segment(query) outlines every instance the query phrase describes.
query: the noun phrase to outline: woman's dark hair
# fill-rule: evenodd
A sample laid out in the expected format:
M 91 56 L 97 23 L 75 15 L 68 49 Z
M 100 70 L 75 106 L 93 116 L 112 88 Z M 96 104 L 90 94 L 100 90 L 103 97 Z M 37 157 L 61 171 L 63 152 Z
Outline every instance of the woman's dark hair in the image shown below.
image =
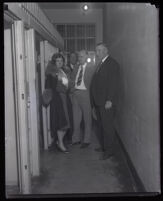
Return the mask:
M 62 58 L 63 60 L 64 65 L 65 64 L 65 60 L 64 56 L 60 53 L 57 53 L 53 54 L 53 55 L 51 59 L 51 62 L 54 64 L 56 64 L 56 59 L 58 58 Z

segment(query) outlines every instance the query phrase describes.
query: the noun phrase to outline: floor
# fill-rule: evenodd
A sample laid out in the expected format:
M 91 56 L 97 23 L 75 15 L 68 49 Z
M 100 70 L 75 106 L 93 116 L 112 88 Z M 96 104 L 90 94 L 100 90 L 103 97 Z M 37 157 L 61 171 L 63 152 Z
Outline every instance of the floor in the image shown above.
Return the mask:
M 117 141 L 116 150 L 117 150 L 116 155 L 104 161 L 100 160 L 99 159 L 101 153 L 94 151 L 94 148 L 98 147 L 97 137 L 93 136 L 93 141 L 91 145 L 87 148 L 83 149 L 80 148 L 80 145 L 69 146 L 70 153 L 66 154 L 60 152 L 56 150 L 48 151 L 43 151 L 41 154 L 41 173 L 40 177 L 33 178 L 32 185 L 32 194 L 72 194 L 74 195 L 78 194 L 99 193 L 129 193 L 136 192 L 136 186 L 134 180 L 128 167 L 124 156 L 120 146 Z

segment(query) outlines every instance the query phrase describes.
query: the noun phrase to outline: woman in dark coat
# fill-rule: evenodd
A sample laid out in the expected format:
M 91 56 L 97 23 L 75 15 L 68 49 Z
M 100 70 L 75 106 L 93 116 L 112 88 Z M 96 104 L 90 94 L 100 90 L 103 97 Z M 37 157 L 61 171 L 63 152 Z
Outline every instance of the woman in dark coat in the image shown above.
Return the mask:
M 67 104 L 69 81 L 69 77 L 64 71 L 64 66 L 65 60 L 62 54 L 58 53 L 57 53 L 52 56 L 51 62 L 48 65 L 46 70 L 46 74 L 45 89 L 51 89 L 52 91 L 52 99 L 50 103 L 50 120 L 51 132 L 56 143 L 59 150 L 65 153 L 68 153 L 63 141 L 65 134 L 66 136 L 67 131 L 70 127 L 69 113 L 68 112 Z

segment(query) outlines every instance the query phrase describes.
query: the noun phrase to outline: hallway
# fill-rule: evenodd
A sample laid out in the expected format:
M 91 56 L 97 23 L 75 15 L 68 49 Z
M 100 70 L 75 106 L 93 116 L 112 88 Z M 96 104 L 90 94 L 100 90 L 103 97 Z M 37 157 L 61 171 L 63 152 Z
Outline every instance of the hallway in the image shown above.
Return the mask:
M 103 161 L 99 159 L 101 153 L 94 151 L 94 148 L 99 147 L 94 137 L 94 141 L 89 147 L 85 149 L 81 149 L 79 145 L 74 145 L 69 147 L 70 153 L 66 154 L 61 153 L 56 150 L 50 151 L 43 151 L 41 154 L 41 175 L 38 179 L 37 177 L 33 179 L 32 194 L 61 194 L 96 193 L 115 193 L 136 192 L 136 187 L 133 179 L 122 151 L 119 144 L 117 142 L 117 152 L 115 156 Z
M 161 193 L 160 160 L 160 113 L 159 90 L 160 86 L 159 67 L 159 7 L 149 3 L 111 3 L 53 2 L 45 2 L 41 3 L 35 2 L 4 3 L 4 59 L 5 119 L 5 180 L 6 196 L 34 196 L 52 195 L 60 197 L 64 194 L 69 196 L 77 194 L 102 194 L 139 193 Z M 99 145 L 94 133 L 92 133 L 92 144 L 88 147 L 81 150 L 80 145 L 68 146 L 70 153 L 64 154 L 56 150 L 47 149 L 52 143 L 53 125 L 57 127 L 57 119 L 51 117 L 51 106 L 46 107 L 43 103 L 43 95 L 46 90 L 47 68 L 52 61 L 53 55 L 61 54 L 62 71 L 63 75 L 62 84 L 66 86 L 65 94 L 69 94 L 71 99 L 77 90 L 89 90 L 91 86 L 86 86 L 88 81 L 92 84 L 91 72 L 95 72 L 100 60 L 102 66 L 104 62 L 109 62 L 106 69 L 108 69 L 113 58 L 119 67 L 119 77 L 115 78 L 111 73 L 104 73 L 97 76 L 101 82 L 106 81 L 98 91 L 96 99 L 104 98 L 99 105 L 106 109 L 115 104 L 116 112 L 115 128 L 117 133 L 117 142 L 114 148 L 116 154 L 106 160 L 99 160 L 102 153 L 94 151 Z M 71 86 L 72 83 L 77 85 L 80 76 L 79 69 L 84 67 L 80 86 Z M 102 43 L 107 54 L 100 56 L 98 47 Z M 107 94 L 103 96 L 102 89 L 109 92 L 112 87 L 117 89 L 113 89 L 116 93 Z M 82 50 L 86 53 L 85 63 L 80 61 Z M 70 61 L 71 55 L 76 55 L 75 62 Z M 105 121 L 106 127 L 111 125 L 109 120 Z M 60 107 L 55 103 L 56 108 L 59 109 L 58 114 L 61 114 Z M 78 73 L 75 80 L 72 72 Z M 62 93 L 57 87 L 55 92 Z M 57 73 L 57 84 L 60 80 Z M 107 83 L 113 79 L 115 83 Z M 79 116 L 77 111 L 72 114 Z M 86 66 L 91 70 L 85 71 Z M 108 139 L 105 143 L 112 141 Z M 72 105 L 75 105 L 72 98 Z M 103 120 L 108 119 L 104 116 Z

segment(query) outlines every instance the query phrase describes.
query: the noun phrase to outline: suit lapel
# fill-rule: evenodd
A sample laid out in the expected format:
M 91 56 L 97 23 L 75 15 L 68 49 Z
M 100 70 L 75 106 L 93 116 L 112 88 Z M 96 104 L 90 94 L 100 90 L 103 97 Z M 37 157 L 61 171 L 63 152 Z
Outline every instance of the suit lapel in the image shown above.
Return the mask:
M 76 78 L 79 67 L 79 64 L 78 66 L 76 66 L 73 72 L 74 81 Z
M 96 73 L 100 72 L 103 67 L 103 65 L 104 67 L 106 63 L 107 64 L 109 60 L 109 56 L 110 57 L 109 55 L 104 62 L 100 62 L 97 67 L 96 69 Z
M 91 65 L 89 64 L 87 64 L 84 75 L 84 82 L 87 88 L 88 88 L 89 82 L 91 78 L 92 70 L 93 70 Z
M 101 68 L 103 64 L 101 61 L 97 66 L 96 69 L 96 73 L 98 73 Z

